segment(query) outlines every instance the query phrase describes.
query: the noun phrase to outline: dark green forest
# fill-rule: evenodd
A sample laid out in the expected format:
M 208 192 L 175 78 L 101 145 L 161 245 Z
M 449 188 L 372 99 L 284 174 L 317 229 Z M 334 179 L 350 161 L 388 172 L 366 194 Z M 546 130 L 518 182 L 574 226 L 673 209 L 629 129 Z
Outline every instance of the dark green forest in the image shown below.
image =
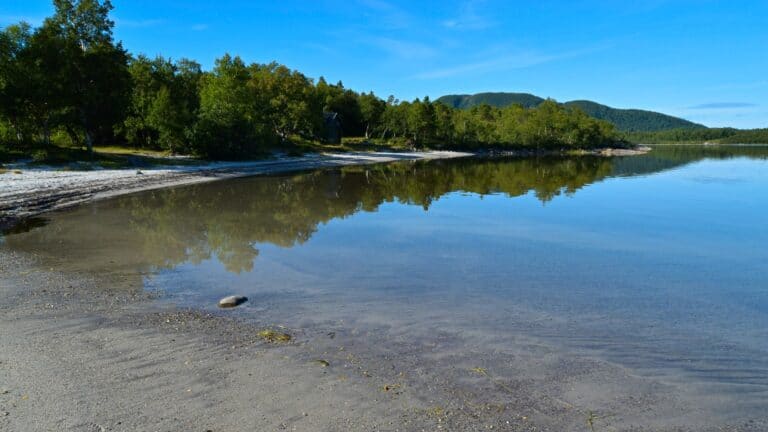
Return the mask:
M 764 144 L 768 143 L 768 128 L 764 129 L 754 129 L 744 130 L 732 128 L 706 128 L 704 129 L 676 129 L 653 132 L 636 132 L 626 134 L 626 138 L 632 142 L 639 143 L 705 143 L 728 144 Z
M 591 118 L 581 110 L 547 100 L 530 109 L 518 105 L 500 108 L 483 105 L 464 111 L 426 98 L 407 101 L 346 89 L 341 82 L 333 84 L 320 77 L 317 81 L 278 63 L 246 63 L 239 57 L 226 54 L 216 60 L 213 69 L 205 72 L 199 63 L 188 59 L 174 60 L 129 53 L 113 36 L 112 5 L 108 0 L 54 0 L 55 13 L 36 29 L 23 22 L 0 29 L 0 157 L 6 159 L 23 156 L 43 160 L 56 148 L 85 148 L 89 153 L 101 146 L 121 146 L 217 159 L 254 158 L 273 150 L 289 148 L 296 142 L 321 145 L 342 135 L 412 148 L 419 147 L 465 149 L 522 147 L 553 150 L 592 148 L 624 144 L 612 124 Z
M 620 132 L 649 131 L 658 131 L 672 129 L 705 129 L 705 126 L 683 119 L 652 111 L 633 109 L 618 109 L 587 100 L 577 100 L 563 103 L 566 107 L 579 109 L 594 118 L 606 121 L 614 125 Z M 447 95 L 436 99 L 453 107 L 465 109 L 484 104 L 488 104 L 497 107 L 504 107 L 516 104 L 529 108 L 536 108 L 547 99 L 526 93 L 499 93 L 480 93 L 472 95 Z

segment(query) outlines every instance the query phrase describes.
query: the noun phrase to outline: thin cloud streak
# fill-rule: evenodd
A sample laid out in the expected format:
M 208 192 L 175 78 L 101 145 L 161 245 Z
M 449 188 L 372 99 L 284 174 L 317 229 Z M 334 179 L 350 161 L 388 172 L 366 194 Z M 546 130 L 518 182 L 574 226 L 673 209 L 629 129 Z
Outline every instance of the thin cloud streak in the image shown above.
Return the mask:
M 739 102 L 717 102 L 715 103 L 709 103 L 692 106 L 687 108 L 694 110 L 724 109 L 749 108 L 759 106 L 753 103 Z
M 419 43 L 390 38 L 380 37 L 378 38 L 373 38 L 368 40 L 368 43 L 378 48 L 387 52 L 391 55 L 404 59 L 424 58 L 431 57 L 437 54 L 434 49 L 427 45 Z
M 442 21 L 441 23 L 443 27 L 453 30 L 482 30 L 494 27 L 497 23 L 488 18 L 488 17 L 478 14 L 476 5 L 479 2 L 470 0 L 463 3 L 457 16 L 453 18 Z
M 527 52 L 499 55 L 492 59 L 466 64 L 423 72 L 410 77 L 412 78 L 425 80 L 451 77 L 465 75 L 471 73 L 480 73 L 495 72 L 514 69 L 520 69 L 570 58 L 578 57 L 598 50 L 599 49 L 588 49 L 556 54 L 544 54 L 532 52 Z
M 362 6 L 372 12 L 376 14 L 378 23 L 382 24 L 386 27 L 394 29 L 403 29 L 411 26 L 413 19 L 411 15 L 406 11 L 398 6 L 386 1 L 380 0 L 357 0 L 357 4 Z
M 117 26 L 129 28 L 144 28 L 157 26 L 165 23 L 166 21 L 162 19 L 154 19 L 136 20 L 115 18 L 115 22 Z

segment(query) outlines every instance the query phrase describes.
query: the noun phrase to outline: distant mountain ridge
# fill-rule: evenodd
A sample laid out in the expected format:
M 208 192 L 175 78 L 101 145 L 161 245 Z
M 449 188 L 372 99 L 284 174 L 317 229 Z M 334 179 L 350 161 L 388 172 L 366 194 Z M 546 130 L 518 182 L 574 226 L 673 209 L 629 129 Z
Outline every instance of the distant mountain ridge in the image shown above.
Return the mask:
M 566 106 L 577 107 L 592 117 L 610 122 L 615 125 L 618 130 L 626 132 L 652 132 L 673 129 L 693 129 L 706 128 L 705 126 L 680 118 L 656 112 L 637 109 L 617 109 L 591 101 L 583 100 L 576 100 L 562 103 Z M 526 108 L 534 108 L 546 100 L 530 93 L 489 92 L 470 95 L 447 95 L 440 97 L 437 101 L 456 108 L 465 109 L 482 104 L 486 104 L 497 107 L 503 107 L 515 104 L 519 104 Z

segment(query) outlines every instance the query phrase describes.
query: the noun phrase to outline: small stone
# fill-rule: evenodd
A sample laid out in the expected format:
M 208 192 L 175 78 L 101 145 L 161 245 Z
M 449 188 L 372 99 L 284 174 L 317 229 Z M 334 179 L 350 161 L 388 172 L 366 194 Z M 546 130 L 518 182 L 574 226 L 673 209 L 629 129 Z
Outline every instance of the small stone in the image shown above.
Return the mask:
M 228 296 L 221 299 L 218 304 L 220 308 L 232 308 L 240 305 L 244 303 L 248 300 L 247 297 L 243 296 L 231 295 L 233 296 Z
M 316 359 L 312 361 L 312 362 L 317 364 L 323 367 L 329 367 L 330 365 L 330 364 L 327 360 L 321 359 Z
M 2 416 L 9 416 L 10 413 L 8 412 L 4 412 L 3 411 Z

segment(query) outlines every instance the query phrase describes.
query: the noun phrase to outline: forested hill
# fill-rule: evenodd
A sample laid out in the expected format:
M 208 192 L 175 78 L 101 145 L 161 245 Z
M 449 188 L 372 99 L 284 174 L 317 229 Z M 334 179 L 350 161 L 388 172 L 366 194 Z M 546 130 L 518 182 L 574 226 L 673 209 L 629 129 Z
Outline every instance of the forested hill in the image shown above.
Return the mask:
M 591 101 L 581 100 L 567 102 L 563 105 L 577 107 L 590 116 L 599 119 L 607 121 L 615 125 L 619 130 L 628 132 L 643 131 L 655 131 L 686 128 L 691 129 L 706 128 L 703 125 L 691 122 L 687 120 L 656 112 L 636 109 L 619 109 L 596 103 Z
M 515 104 L 519 104 L 525 108 L 531 108 L 536 107 L 546 99 L 527 93 L 478 93 L 471 95 L 445 95 L 436 100 L 454 108 L 465 109 L 480 105 L 485 104 L 500 108 Z
M 673 129 L 691 129 L 704 128 L 705 126 L 683 119 L 656 112 L 636 109 L 618 109 L 590 101 L 580 100 L 562 103 L 563 105 L 577 107 L 592 117 L 610 122 L 616 126 L 618 130 L 626 132 L 649 132 Z M 515 104 L 528 108 L 533 108 L 542 103 L 545 99 L 528 93 L 499 93 L 480 93 L 472 95 L 448 95 L 440 97 L 438 101 L 455 108 L 470 108 L 477 105 L 486 104 L 497 107 L 503 107 Z

